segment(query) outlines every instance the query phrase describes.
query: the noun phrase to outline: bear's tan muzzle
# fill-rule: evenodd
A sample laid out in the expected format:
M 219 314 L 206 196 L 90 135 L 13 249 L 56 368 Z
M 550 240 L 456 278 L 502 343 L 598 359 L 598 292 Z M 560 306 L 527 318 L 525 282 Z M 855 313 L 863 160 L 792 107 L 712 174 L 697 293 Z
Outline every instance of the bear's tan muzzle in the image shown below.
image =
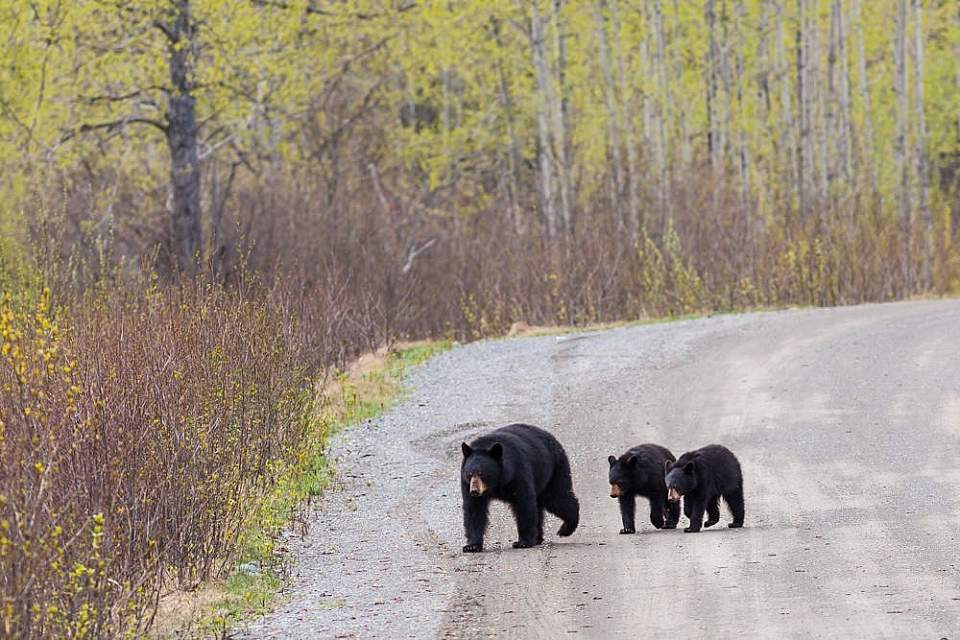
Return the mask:
M 470 491 L 470 495 L 475 497 L 484 495 L 483 494 L 487 491 L 487 487 L 480 477 L 475 475 L 470 477 L 470 483 L 469 487 Z
M 620 495 L 620 488 L 619 486 L 615 484 L 611 484 L 610 487 L 610 497 L 613 498 L 618 498 Z
M 668 500 L 671 502 L 678 502 L 681 498 L 681 493 L 674 487 L 668 487 Z

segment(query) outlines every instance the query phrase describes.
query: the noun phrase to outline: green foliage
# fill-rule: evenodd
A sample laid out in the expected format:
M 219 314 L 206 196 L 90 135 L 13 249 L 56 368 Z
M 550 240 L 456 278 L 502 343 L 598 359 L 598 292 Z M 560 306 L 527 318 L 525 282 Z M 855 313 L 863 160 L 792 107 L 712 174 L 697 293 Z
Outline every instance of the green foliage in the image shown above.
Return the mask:
M 492 193 L 471 181 L 498 170 L 511 143 L 528 162 L 536 158 L 536 114 L 544 99 L 534 88 L 528 29 L 530 5 L 506 0 L 465 0 L 454 3 L 393 3 L 353 0 L 322 7 L 306 0 L 280 3 L 195 0 L 190 4 L 197 31 L 189 43 L 195 68 L 191 81 L 202 128 L 203 155 L 225 162 L 239 162 L 257 172 L 269 163 L 296 167 L 317 157 L 303 133 L 307 129 L 338 135 L 344 122 L 316 103 L 334 90 L 357 109 L 378 105 L 383 165 L 405 167 L 429 189 L 465 188 L 467 210 L 482 211 Z M 163 126 L 170 87 L 168 64 L 170 45 L 160 25 L 172 18 L 173 0 L 138 2 L 1 0 L 0 12 L 9 28 L 0 66 L 0 157 L 4 157 L 3 202 L 21 203 L 41 177 L 82 167 L 91 174 L 123 173 L 126 189 L 154 194 L 167 181 L 163 134 L 152 122 Z M 638 3 L 604 2 L 601 6 L 615 63 L 626 82 L 616 88 L 617 119 L 627 118 L 638 137 L 622 144 L 640 146 L 646 175 L 686 167 L 707 155 L 705 134 L 709 129 L 706 80 L 710 69 L 710 32 L 702 3 L 649 0 Z M 717 27 L 731 71 L 713 107 L 724 119 L 727 168 L 735 173 L 741 138 L 750 163 L 750 187 L 763 202 L 790 203 L 785 113 L 797 119 L 796 43 L 797 3 L 772 4 L 754 0 L 717 0 Z M 846 75 L 850 81 L 857 174 L 843 189 L 861 188 L 869 170 L 878 174 L 884 195 L 892 194 L 895 121 L 891 24 L 896 0 L 870 1 L 859 16 L 850 0 L 840 3 L 846 24 Z M 586 207 L 603 188 L 609 165 L 610 143 L 593 2 L 567 2 L 548 26 L 548 63 L 559 74 L 560 39 L 564 42 L 563 85 L 557 79 L 550 90 L 566 94 L 580 203 Z M 960 7 L 954 2 L 925 1 L 923 22 L 925 115 L 930 161 L 960 150 L 957 128 L 960 94 L 957 78 L 960 43 Z M 869 114 L 858 89 L 857 30 L 862 26 L 867 80 L 872 95 Z M 831 1 L 815 0 L 812 24 L 825 44 L 831 31 Z M 872 157 L 864 157 L 867 116 L 873 120 Z M 98 207 L 115 205 L 119 191 L 103 190 Z M 824 43 L 814 64 L 825 75 L 829 49 Z M 658 144 L 664 144 L 663 167 L 650 167 Z M 552 4 L 540 1 L 539 14 L 550 16 Z M 777 14 L 786 32 L 778 46 Z M 917 129 L 910 126 L 908 145 L 916 144 Z M 831 155 L 837 152 L 832 135 L 827 137 Z

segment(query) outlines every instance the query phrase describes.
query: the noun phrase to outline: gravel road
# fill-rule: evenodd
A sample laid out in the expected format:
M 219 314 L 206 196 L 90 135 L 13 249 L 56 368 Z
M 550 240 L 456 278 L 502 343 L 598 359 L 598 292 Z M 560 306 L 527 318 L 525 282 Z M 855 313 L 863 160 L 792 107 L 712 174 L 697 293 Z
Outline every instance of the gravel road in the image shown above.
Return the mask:
M 412 374 L 410 398 L 379 418 L 343 433 L 333 449 L 340 473 L 334 490 L 320 501 L 308 537 L 288 542 L 297 560 L 294 582 L 276 612 L 252 623 L 238 635 L 249 638 L 627 638 L 670 634 L 675 637 L 821 637 L 960 638 L 960 301 L 925 301 L 879 305 L 724 316 L 570 335 L 480 342 L 445 352 Z M 555 433 L 568 450 L 581 506 L 581 528 L 561 543 L 553 533 L 560 523 L 548 516 L 548 543 L 533 550 L 512 550 L 516 528 L 506 507 L 494 506 L 484 554 L 464 554 L 458 479 L 461 441 L 515 420 L 541 425 Z M 663 443 L 676 454 L 714 442 L 725 444 L 740 457 L 745 477 L 746 525 L 740 530 L 717 527 L 695 534 L 655 530 L 638 504 L 638 534 L 621 536 L 617 502 L 608 497 L 606 456 L 643 442 Z

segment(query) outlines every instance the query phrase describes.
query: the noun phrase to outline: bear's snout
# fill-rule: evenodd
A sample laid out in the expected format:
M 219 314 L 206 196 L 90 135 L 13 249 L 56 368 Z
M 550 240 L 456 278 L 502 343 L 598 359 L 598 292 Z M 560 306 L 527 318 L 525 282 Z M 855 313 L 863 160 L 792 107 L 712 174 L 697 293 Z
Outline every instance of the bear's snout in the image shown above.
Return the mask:
M 681 494 L 677 488 L 673 487 L 668 487 L 668 500 L 671 502 L 678 502 L 681 498 Z
M 620 487 L 616 484 L 610 484 L 610 498 L 618 498 L 620 495 Z
M 487 488 L 485 484 L 479 476 L 473 475 L 470 479 L 470 485 L 469 487 L 471 496 L 476 497 L 482 496 L 486 492 Z

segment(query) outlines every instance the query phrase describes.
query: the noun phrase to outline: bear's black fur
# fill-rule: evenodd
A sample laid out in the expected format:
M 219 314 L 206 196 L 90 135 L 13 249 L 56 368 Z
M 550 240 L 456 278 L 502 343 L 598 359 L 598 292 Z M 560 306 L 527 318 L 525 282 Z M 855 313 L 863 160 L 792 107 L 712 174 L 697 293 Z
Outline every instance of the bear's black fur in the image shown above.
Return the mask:
M 679 520 L 680 512 L 680 503 L 667 503 L 667 488 L 664 478 L 665 471 L 676 459 L 667 448 L 654 444 L 642 444 L 630 449 L 618 458 L 612 455 L 608 457 L 609 467 L 610 496 L 619 500 L 623 527 L 620 531 L 621 535 L 635 533 L 635 508 L 636 496 L 641 496 L 648 499 L 650 508 L 650 522 L 658 529 L 675 529 Z
M 464 457 L 461 467 L 461 482 L 466 543 L 463 552 L 482 552 L 490 499 L 499 499 L 509 504 L 515 516 L 519 539 L 513 543 L 513 548 L 526 548 L 542 543 L 544 511 L 548 511 L 564 521 L 557 534 L 568 537 L 576 530 L 579 520 L 579 503 L 574 493 L 569 462 L 563 447 L 554 436 L 541 428 L 520 424 L 512 424 L 487 433 L 462 447 Z
M 684 529 L 685 532 L 700 532 L 701 526 L 710 527 L 719 521 L 719 500 L 722 496 L 733 514 L 733 520 L 728 526 L 732 528 L 742 527 L 744 520 L 744 501 L 742 472 L 739 462 L 732 452 L 722 445 L 709 445 L 700 449 L 685 453 L 667 470 L 665 481 L 669 499 L 676 504 L 682 495 L 684 502 L 684 512 L 690 520 L 690 526 Z M 704 510 L 708 516 L 708 520 L 703 522 Z

